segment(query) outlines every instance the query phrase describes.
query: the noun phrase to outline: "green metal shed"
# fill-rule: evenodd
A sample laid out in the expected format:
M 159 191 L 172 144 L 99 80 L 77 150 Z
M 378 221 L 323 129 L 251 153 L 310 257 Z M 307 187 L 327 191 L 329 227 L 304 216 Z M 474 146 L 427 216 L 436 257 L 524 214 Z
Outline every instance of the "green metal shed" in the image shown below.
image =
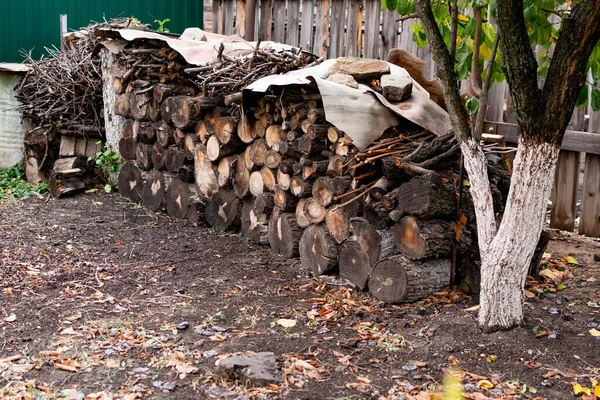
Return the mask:
M 155 29 L 159 27 L 154 21 L 168 18 L 172 21 L 164 25 L 173 32 L 180 33 L 187 27 L 196 27 L 203 28 L 203 0 L 1 0 L 4 19 L 0 25 L 0 62 L 20 62 L 24 59 L 20 55 L 20 49 L 32 50 L 33 58 L 39 58 L 44 52 L 44 47 L 56 46 L 60 45 L 60 14 L 67 14 L 67 24 L 69 32 L 88 25 L 90 21 L 100 22 L 117 17 L 128 17 L 133 16 L 143 23 L 151 23 Z

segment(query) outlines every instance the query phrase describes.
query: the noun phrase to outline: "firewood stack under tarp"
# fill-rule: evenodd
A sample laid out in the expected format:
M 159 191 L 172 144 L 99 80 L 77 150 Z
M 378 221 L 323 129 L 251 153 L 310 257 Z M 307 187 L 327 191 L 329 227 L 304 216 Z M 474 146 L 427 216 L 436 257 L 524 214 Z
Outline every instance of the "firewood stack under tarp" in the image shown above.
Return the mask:
M 122 194 L 154 211 L 164 207 L 172 217 L 208 224 L 222 230 L 238 231 L 256 244 L 269 244 L 273 251 L 287 258 L 300 257 L 302 265 L 317 275 L 337 272 L 361 291 L 367 289 L 380 300 L 395 303 L 423 298 L 447 285 L 451 281 L 452 265 L 471 265 L 478 260 L 473 206 L 467 181 L 461 194 L 461 211 L 458 207 L 460 151 L 452 133 L 435 134 L 404 118 L 393 116 L 387 119 L 396 121 L 367 146 L 359 150 L 350 136 L 328 121 L 328 108 L 318 87 L 312 84 L 274 85 L 260 92 L 244 92 L 243 109 L 237 106 L 240 75 L 247 76 L 264 64 L 295 63 L 301 53 L 295 50 L 272 54 L 256 51 L 250 58 L 230 59 L 221 53 L 222 60 L 210 68 L 177 66 L 177 73 L 169 73 L 169 51 L 152 47 L 152 51 L 139 48 L 124 51 L 123 57 L 131 66 L 127 83 L 121 78 L 114 87 L 120 94 L 114 112 L 127 117 L 119 150 L 127 162 L 119 175 L 119 187 Z M 336 77 L 329 80 L 353 87 L 363 85 L 381 93 L 397 104 L 411 97 L 410 88 L 386 87 L 389 82 L 380 75 Z M 500 163 L 490 170 L 498 212 L 502 212 L 508 176 Z M 142 61 L 136 61 L 135 54 L 143 54 Z M 150 67 L 149 54 L 157 67 Z M 349 114 L 349 121 L 362 116 Z M 311 62 L 307 59 L 296 68 Z

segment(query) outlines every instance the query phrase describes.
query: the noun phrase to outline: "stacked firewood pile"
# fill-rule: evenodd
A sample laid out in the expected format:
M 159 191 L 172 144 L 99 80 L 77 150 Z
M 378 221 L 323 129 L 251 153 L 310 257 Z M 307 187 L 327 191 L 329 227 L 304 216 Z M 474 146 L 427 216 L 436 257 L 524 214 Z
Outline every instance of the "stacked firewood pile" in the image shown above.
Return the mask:
M 234 92 L 238 78 L 216 74 L 216 69 L 187 69 L 199 74 L 197 87 L 178 85 L 174 81 L 155 79 L 140 63 L 132 81 L 128 84 L 115 108 L 116 113 L 134 117 L 123 126 L 121 153 L 128 161 L 120 172 L 119 183 L 120 193 L 154 211 L 164 206 L 171 217 L 188 219 L 194 223 L 202 221 L 222 230 L 239 231 L 254 243 L 270 245 L 275 252 L 289 258 L 300 257 L 302 264 L 316 275 L 337 272 L 360 290 L 367 289 L 380 300 L 394 303 L 422 298 L 448 284 L 451 279 L 452 265 L 477 259 L 473 205 L 467 184 L 462 191 L 459 211 L 459 148 L 452 134 L 437 136 L 406 120 L 388 130 L 365 150 L 359 152 L 350 137 L 328 122 L 319 90 L 308 85 L 272 87 L 266 93 L 248 95 L 243 110 L 230 104 L 239 98 Z M 499 213 L 503 203 L 502 191 L 509 175 L 500 167 L 491 171 Z M 286 54 L 262 56 L 271 63 L 280 59 L 295 60 L 299 53 L 293 51 Z M 365 83 L 379 87 L 379 78 Z M 239 75 L 251 73 L 242 69 Z
M 94 47 L 100 42 L 93 34 L 98 28 L 125 26 L 126 20 L 113 20 L 107 23 L 94 24 L 64 37 L 62 48 L 46 48 L 47 57 L 35 61 L 28 52 L 23 53 L 26 63 L 30 65 L 30 70 L 17 88 L 17 97 L 21 103 L 19 110 L 35 127 L 25 134 L 24 147 L 27 177 L 31 184 L 49 180 L 52 193 L 58 197 L 83 190 L 95 181 L 87 159 L 94 158 L 101 147 L 97 142 L 104 142 L 104 121 L 102 113 L 103 104 L 101 71 L 99 60 L 91 57 Z

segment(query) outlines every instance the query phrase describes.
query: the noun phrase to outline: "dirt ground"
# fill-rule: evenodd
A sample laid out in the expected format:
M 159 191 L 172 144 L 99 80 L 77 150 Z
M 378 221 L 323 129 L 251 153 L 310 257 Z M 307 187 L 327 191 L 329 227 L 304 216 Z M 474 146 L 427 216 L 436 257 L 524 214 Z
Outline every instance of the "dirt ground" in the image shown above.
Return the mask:
M 64 200 L 31 199 L 0 204 L 0 398 L 123 399 L 285 398 L 294 399 L 437 399 L 446 370 L 461 381 L 467 399 L 570 399 L 578 389 L 591 391 L 587 399 L 594 399 L 594 380 L 600 378 L 600 331 L 600 242 L 591 239 L 555 233 L 547 254 L 545 282 L 529 282 L 525 327 L 485 336 L 476 328 L 477 300 L 458 292 L 443 291 L 417 304 L 390 306 L 340 284 L 335 277 L 314 278 L 295 261 L 273 255 L 269 248 L 251 245 L 238 235 L 227 234 L 158 215 L 113 194 L 92 193 Z M 282 371 L 282 382 L 257 387 L 219 374 L 214 363 L 231 353 L 273 351 Z

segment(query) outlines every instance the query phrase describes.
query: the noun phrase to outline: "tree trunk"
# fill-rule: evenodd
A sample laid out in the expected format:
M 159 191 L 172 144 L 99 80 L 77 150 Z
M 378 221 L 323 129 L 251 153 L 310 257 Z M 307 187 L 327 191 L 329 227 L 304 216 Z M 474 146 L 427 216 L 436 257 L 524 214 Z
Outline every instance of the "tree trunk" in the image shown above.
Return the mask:
M 559 145 L 547 143 L 538 143 L 530 139 L 521 138 L 514 164 L 512 181 L 504 215 L 500 226 L 497 232 L 493 206 L 493 201 L 487 174 L 487 161 L 480 147 L 471 139 L 460 144 L 464 155 L 465 166 L 471 185 L 471 192 L 477 216 L 478 233 L 481 258 L 481 281 L 479 323 L 480 328 L 488 333 L 500 330 L 507 330 L 523 324 L 523 292 L 526 276 L 543 227 L 546 212 L 547 202 L 550 196 L 559 149 Z

